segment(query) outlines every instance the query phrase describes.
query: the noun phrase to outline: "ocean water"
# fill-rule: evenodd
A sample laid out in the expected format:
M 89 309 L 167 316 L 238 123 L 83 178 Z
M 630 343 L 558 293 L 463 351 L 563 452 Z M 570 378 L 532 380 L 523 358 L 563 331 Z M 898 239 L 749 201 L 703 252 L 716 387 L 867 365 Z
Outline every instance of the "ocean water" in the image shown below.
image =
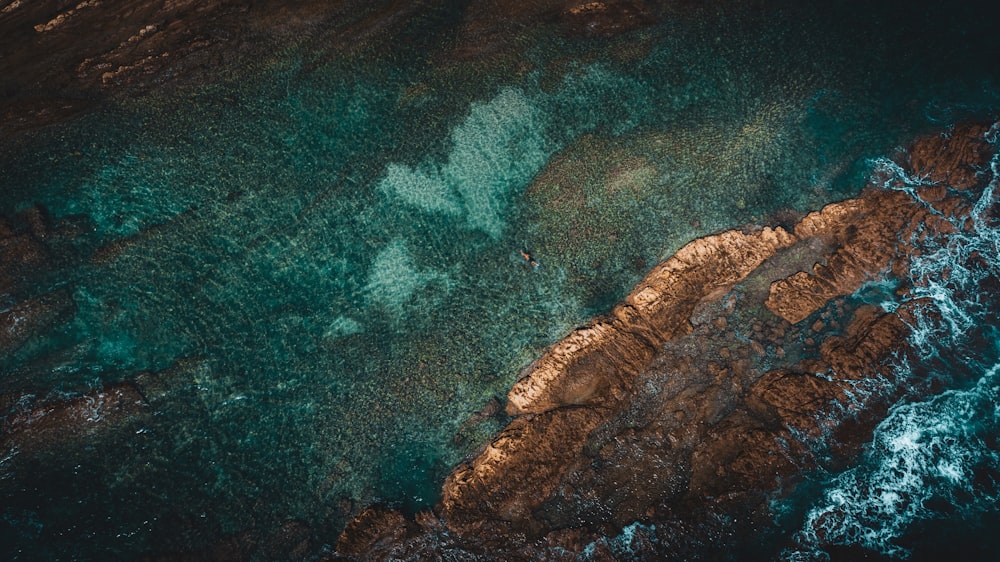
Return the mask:
M 8 216 L 33 204 L 43 204 L 54 219 L 83 225 L 60 266 L 19 297 L 64 289 L 76 304 L 70 317 L 0 359 L 0 391 L 23 409 L 121 381 L 138 381 L 150 404 L 147 415 L 50 451 L 0 450 L 0 543 L 8 559 L 103 559 L 210 548 L 228 536 L 252 533 L 261 545 L 290 520 L 308 526 L 314 553 L 333 543 L 348 518 L 376 500 L 413 511 L 433 506 L 446 472 L 502 426 L 503 419 L 467 422 L 494 397 L 503 397 L 521 368 L 574 327 L 611 307 L 656 263 L 696 236 L 802 211 L 855 194 L 883 157 L 915 134 L 1000 108 L 997 66 L 990 66 L 988 21 L 970 7 L 924 12 L 842 2 L 817 11 L 778 2 L 751 8 L 706 9 L 616 38 L 578 38 L 548 31 L 523 30 L 525 51 L 519 66 L 435 65 L 447 50 L 451 18 L 437 23 L 417 50 L 313 61 L 313 53 L 290 49 L 236 80 L 112 101 L 69 123 L 0 141 L 0 210 Z M 937 396 L 917 397 L 893 410 L 859 468 L 820 479 L 813 502 L 789 528 L 800 533 L 788 556 L 854 547 L 892 557 L 921 552 L 913 541 L 939 520 L 979 541 L 997 518 L 992 483 L 996 431 L 994 305 L 974 302 L 974 274 L 965 288 L 927 284 L 974 321 L 978 336 L 933 339 L 956 355 L 937 361 L 961 369 Z M 978 244 L 984 257 L 997 255 L 988 220 L 962 247 Z M 897 477 L 930 481 L 927 499 L 883 483 Z M 530 252 L 540 266 L 530 267 L 519 252 Z M 836 508 L 839 501 L 865 513 Z
M 925 389 L 930 379 L 946 390 L 910 397 L 895 405 L 875 432 L 858 465 L 817 479 L 821 492 L 806 514 L 804 523 L 796 538 L 799 548 L 784 552 L 787 560 L 828 560 L 845 550 L 856 556 L 866 553 L 901 559 L 936 560 L 946 552 L 964 559 L 987 559 L 995 553 L 996 541 L 992 531 L 1000 513 L 1000 446 L 1000 333 L 994 320 L 999 312 L 997 298 L 984 290 L 1000 279 L 1000 228 L 996 216 L 1000 159 L 996 155 L 984 173 L 990 183 L 972 207 L 972 228 L 934 243 L 912 262 L 910 277 L 915 287 L 910 298 L 919 302 L 909 339 L 918 356 L 910 361 L 899 360 L 895 368 L 915 385 Z M 893 174 L 888 181 L 908 187 L 925 180 Z M 994 125 L 986 137 L 996 144 L 998 125 Z M 900 303 L 887 302 L 883 306 L 890 311 Z

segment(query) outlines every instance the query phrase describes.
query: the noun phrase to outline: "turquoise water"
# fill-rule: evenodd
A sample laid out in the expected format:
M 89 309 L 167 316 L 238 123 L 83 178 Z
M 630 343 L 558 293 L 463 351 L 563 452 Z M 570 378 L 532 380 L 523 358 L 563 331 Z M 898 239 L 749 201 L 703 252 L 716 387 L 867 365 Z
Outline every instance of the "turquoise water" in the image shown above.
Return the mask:
M 402 52 L 316 64 L 306 50 L 283 52 L 241 80 L 113 101 L 71 123 L 3 141 L 0 210 L 9 215 L 38 202 L 57 220 L 84 225 L 59 267 L 25 293 L 68 289 L 76 306 L 71 317 L 1 359 L 0 393 L 23 397 L 20 408 L 125 380 L 137 380 L 150 404 L 149 412 L 82 445 L 46 452 L 0 451 L 0 541 L 19 559 L 133 557 L 137 553 L 204 549 L 228 535 L 256 530 L 263 538 L 289 520 L 305 522 L 319 551 L 364 506 L 379 500 L 413 511 L 433 505 L 445 473 L 502 426 L 502 419 L 465 423 L 493 397 L 503 397 L 523 366 L 581 322 L 610 308 L 656 263 L 696 236 L 769 218 L 785 209 L 807 210 L 853 194 L 872 171 L 874 159 L 921 131 L 998 106 L 996 76 L 982 73 L 963 50 L 941 54 L 933 41 L 913 52 L 908 29 L 881 28 L 868 17 L 831 8 L 833 14 L 743 13 L 665 22 L 620 39 L 583 39 L 526 31 L 523 65 L 491 67 L 489 76 L 473 64 L 439 68 L 424 58 Z M 521 252 L 529 251 L 541 266 L 528 267 Z M 430 38 L 426 50 L 446 48 Z

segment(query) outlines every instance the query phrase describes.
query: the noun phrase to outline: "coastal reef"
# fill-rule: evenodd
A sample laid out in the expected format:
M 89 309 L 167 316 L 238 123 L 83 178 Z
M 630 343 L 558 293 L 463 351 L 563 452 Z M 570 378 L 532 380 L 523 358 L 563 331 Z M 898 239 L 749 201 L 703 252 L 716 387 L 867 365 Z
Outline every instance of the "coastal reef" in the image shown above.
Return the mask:
M 653 10 L 640 1 L 583 2 L 576 0 L 547 0 L 540 2 L 472 2 L 457 11 L 453 3 L 424 4 L 391 0 L 368 1 L 244 2 L 239 0 L 110 2 L 101 0 L 27 2 L 23 0 L 0 1 L 0 24 L 7 32 L 0 42 L 5 55 L 0 60 L 0 93 L 7 102 L 0 112 L 0 130 L 8 134 L 63 122 L 89 109 L 109 94 L 161 91 L 217 80 L 221 73 L 234 77 L 274 64 L 283 51 L 306 44 L 323 47 L 311 53 L 309 64 L 321 64 L 331 58 L 357 56 L 359 51 L 381 52 L 398 43 L 418 45 L 427 40 L 419 29 L 430 22 L 456 20 L 456 43 L 442 55 L 448 60 L 470 61 L 482 65 L 518 57 L 517 35 L 524 28 L 538 25 L 559 35 L 604 37 L 647 26 L 655 21 Z
M 990 167 L 996 130 L 981 124 L 968 124 L 918 139 L 891 161 L 880 162 L 862 194 L 806 215 L 789 228 L 751 225 L 697 239 L 657 266 L 609 314 L 573 331 L 526 368 L 507 396 L 506 410 L 513 420 L 488 444 L 448 475 L 437 508 L 411 517 L 381 506 L 371 507 L 348 525 L 337 545 L 338 555 L 353 559 L 588 560 L 637 559 L 710 559 L 740 545 L 745 553 L 770 518 L 769 500 L 793 490 L 802 473 L 819 468 L 834 469 L 854 460 L 891 404 L 924 383 L 902 379 L 896 366 L 917 352 L 908 339 L 918 318 L 928 317 L 927 299 L 919 297 L 920 276 L 912 274 L 911 260 L 927 248 L 997 217 L 983 190 L 992 190 Z

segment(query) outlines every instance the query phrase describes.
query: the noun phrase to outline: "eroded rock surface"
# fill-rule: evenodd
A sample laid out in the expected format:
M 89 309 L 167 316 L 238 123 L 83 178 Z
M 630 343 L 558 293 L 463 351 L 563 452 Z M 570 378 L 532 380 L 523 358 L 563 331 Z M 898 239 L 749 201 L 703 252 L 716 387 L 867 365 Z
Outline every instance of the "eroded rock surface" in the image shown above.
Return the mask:
M 19 453 L 53 452 L 60 447 L 93 437 L 98 432 L 120 426 L 145 412 L 147 407 L 146 400 L 134 384 L 124 382 L 109 385 L 104 388 L 66 399 L 44 400 L 35 401 L 33 396 L 25 395 L 16 400 L 11 397 L 3 397 L 3 401 L 12 403 L 11 411 L 3 418 L 3 427 L 0 433 L 0 449 L 7 450 L 13 448 Z
M 903 389 L 892 363 L 909 354 L 907 321 L 920 303 L 910 300 L 892 312 L 851 297 L 868 282 L 892 280 L 905 298 L 908 260 L 926 241 L 951 235 L 970 210 L 971 195 L 985 187 L 982 171 L 994 149 L 984 138 L 987 126 L 968 125 L 921 139 L 896 160 L 902 175 L 879 177 L 858 198 L 830 205 L 801 219 L 791 230 L 766 228 L 732 231 L 696 240 L 655 268 L 611 314 L 573 332 L 527 368 L 508 396 L 507 412 L 515 418 L 479 455 L 457 467 L 447 479 L 435 514 L 425 513 L 413 522 L 390 510 L 369 511 L 347 528 L 338 547 L 341 554 L 361 559 L 414 558 L 447 552 L 470 559 L 572 559 L 586 550 L 590 559 L 614 559 L 607 540 L 635 521 L 647 526 L 631 529 L 633 553 L 651 559 L 705 557 L 742 536 L 752 537 L 755 523 L 768 520 L 765 498 L 790 483 L 803 470 L 849 462 Z M 720 529 L 719 517 L 742 522 Z
M 606 400 L 631 391 L 633 376 L 647 367 L 663 342 L 688 333 L 691 327 L 689 320 L 694 308 L 704 300 L 717 299 L 779 249 L 791 245 L 795 239 L 782 229 L 765 228 L 748 234 L 735 230 L 696 240 L 656 267 L 608 318 L 578 330 L 554 346 L 529 368 L 524 376 L 509 392 L 507 410 L 510 415 L 542 412 L 562 406 L 586 403 L 590 400 Z

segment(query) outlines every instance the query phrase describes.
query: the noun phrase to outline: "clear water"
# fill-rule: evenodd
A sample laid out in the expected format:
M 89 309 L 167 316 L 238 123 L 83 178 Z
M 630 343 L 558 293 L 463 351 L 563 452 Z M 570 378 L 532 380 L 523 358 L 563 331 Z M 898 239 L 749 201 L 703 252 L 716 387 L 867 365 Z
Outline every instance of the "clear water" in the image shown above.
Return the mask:
M 76 305 L 74 316 L 1 360 L 0 394 L 31 395 L 29 403 L 143 375 L 152 412 L 129 426 L 47 456 L 0 450 L 0 543 L 12 559 L 132 557 L 141 552 L 206 549 L 229 533 L 275 529 L 290 519 L 307 523 L 320 542 L 332 542 L 348 518 L 374 500 L 413 510 L 432 506 L 447 470 L 500 428 L 498 421 L 462 425 L 492 397 L 504 395 L 523 366 L 581 321 L 608 309 L 655 263 L 697 235 L 767 218 L 783 208 L 808 209 L 854 194 L 872 169 L 871 161 L 918 132 L 999 106 L 996 69 L 983 63 L 982 40 L 955 41 L 956 29 L 914 45 L 913 30 L 950 22 L 898 20 L 894 11 L 834 3 L 827 13 L 777 9 L 671 21 L 622 39 L 581 39 L 528 31 L 523 68 L 438 67 L 406 52 L 313 65 L 305 52 L 283 52 L 241 81 L 115 101 L 71 123 L 1 142 L 0 210 L 7 214 L 40 202 L 58 219 L 84 214 L 88 230 L 76 244 L 79 260 L 35 288 L 68 287 Z M 128 240 L 118 253 L 101 260 L 86 259 L 97 247 Z M 518 251 L 530 250 L 541 266 L 528 268 Z M 863 545 L 892 554 L 890 541 Z

